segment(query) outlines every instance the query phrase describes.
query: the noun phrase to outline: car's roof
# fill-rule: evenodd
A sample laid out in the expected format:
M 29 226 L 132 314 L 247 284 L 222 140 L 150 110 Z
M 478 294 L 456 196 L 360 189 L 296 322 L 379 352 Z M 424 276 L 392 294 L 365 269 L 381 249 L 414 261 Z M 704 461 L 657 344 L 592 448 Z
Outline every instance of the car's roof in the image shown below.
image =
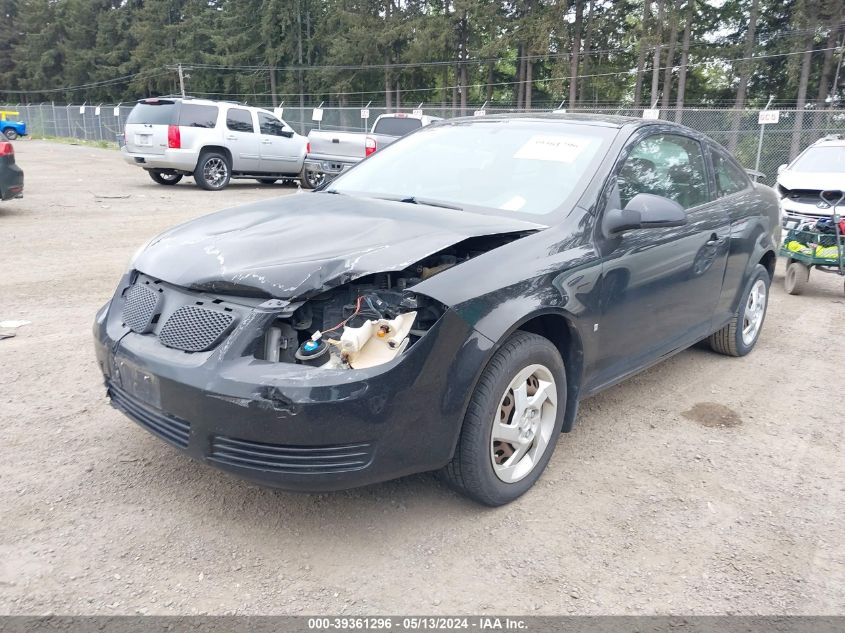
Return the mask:
M 251 107 L 257 109 L 264 109 L 256 106 L 247 106 L 241 103 L 235 101 L 215 100 L 201 98 L 197 98 L 188 96 L 185 97 L 169 95 L 158 96 L 139 99 L 137 103 L 153 102 L 162 100 L 166 101 L 190 103 L 200 105 L 223 105 L 243 107 Z
M 662 119 L 654 120 L 608 114 L 594 114 L 571 112 L 535 112 L 533 113 L 514 113 L 492 114 L 481 117 L 465 117 L 450 120 L 468 121 L 477 120 L 510 120 L 569 123 L 584 125 L 616 128 L 629 127 L 641 127 L 658 124 L 663 125 L 670 125 L 681 130 L 692 131 L 684 126 Z
M 840 135 L 833 135 L 824 137 L 814 142 L 810 147 L 829 146 L 837 147 L 841 147 L 845 146 L 845 139 Z

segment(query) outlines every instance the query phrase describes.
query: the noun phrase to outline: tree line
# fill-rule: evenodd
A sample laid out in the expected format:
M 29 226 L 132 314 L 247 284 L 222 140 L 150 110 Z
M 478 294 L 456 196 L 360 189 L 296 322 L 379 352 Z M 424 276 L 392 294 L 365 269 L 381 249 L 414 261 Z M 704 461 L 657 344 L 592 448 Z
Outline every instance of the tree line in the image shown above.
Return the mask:
M 179 64 L 188 94 L 266 104 L 361 105 L 371 101 L 391 108 L 436 103 L 462 110 L 483 102 L 517 108 L 618 106 L 672 108 L 694 105 L 725 107 L 762 107 L 772 98 L 777 105 L 820 108 L 839 104 L 843 79 L 841 71 L 845 26 L 841 0 L 401 0 L 0 0 L 0 98 L 14 102 L 124 102 L 146 96 L 179 92 Z

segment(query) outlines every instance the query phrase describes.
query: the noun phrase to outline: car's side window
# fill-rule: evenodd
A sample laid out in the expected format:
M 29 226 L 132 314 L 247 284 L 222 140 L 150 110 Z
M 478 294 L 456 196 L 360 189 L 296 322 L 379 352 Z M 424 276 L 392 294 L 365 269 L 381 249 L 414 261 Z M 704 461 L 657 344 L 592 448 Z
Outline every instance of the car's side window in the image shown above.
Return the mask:
M 692 138 L 675 134 L 657 134 L 645 138 L 636 143 L 623 164 L 617 178 L 617 183 L 622 208 L 638 193 L 647 193 L 672 199 L 687 209 L 707 202 L 709 196 L 701 144 Z
M 258 114 L 259 124 L 261 134 L 277 136 L 283 136 L 284 126 L 281 121 L 267 114 L 259 112 Z
M 215 128 L 217 123 L 218 114 L 218 110 L 217 106 L 182 103 L 180 111 L 179 122 L 180 126 L 203 128 Z
M 739 168 L 726 156 L 718 149 L 710 147 L 718 197 L 726 196 L 743 191 L 750 186 L 750 182 L 744 171 Z
M 251 113 L 247 110 L 235 108 L 231 108 L 227 114 L 226 124 L 228 129 L 234 131 L 250 133 L 254 133 L 255 132 Z

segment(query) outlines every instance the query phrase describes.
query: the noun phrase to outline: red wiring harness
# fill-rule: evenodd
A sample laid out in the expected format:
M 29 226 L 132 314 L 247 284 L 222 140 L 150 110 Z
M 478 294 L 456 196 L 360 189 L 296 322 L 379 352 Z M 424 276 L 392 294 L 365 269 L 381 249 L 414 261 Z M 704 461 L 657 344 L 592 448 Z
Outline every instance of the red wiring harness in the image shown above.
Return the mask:
M 362 295 L 357 297 L 355 311 L 348 317 L 334 326 L 321 332 L 321 336 L 329 332 L 331 332 L 343 326 L 360 312 L 361 308 L 361 303 L 365 296 Z

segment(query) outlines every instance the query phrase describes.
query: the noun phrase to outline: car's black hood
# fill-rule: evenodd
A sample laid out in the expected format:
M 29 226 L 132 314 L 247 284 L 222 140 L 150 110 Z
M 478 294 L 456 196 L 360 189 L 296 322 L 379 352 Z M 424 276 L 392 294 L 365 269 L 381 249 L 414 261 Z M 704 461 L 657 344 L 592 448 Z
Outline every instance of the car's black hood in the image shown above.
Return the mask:
M 218 212 L 180 225 L 158 236 L 137 258 L 133 267 L 151 276 L 184 287 L 213 292 L 245 292 L 282 299 L 303 298 L 371 273 L 401 270 L 427 256 L 471 237 L 539 230 L 546 226 L 516 219 L 412 204 L 326 194 L 302 194 L 268 200 Z

